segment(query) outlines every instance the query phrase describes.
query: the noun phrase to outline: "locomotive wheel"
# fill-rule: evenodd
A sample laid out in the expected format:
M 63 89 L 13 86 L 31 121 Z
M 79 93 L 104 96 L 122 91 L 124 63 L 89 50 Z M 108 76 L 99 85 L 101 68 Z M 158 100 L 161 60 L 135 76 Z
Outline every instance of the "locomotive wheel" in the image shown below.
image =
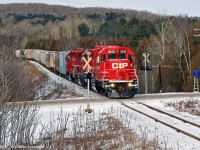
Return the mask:
M 108 89 L 105 89 L 105 96 L 108 97 Z
M 69 80 L 69 74 L 67 72 L 65 75 L 67 80 Z
M 105 96 L 111 98 L 112 99 L 114 97 L 111 97 L 112 90 L 108 89 L 105 89 Z
M 98 81 L 95 81 L 95 85 L 97 92 L 102 92 L 102 88 L 100 84 L 99 85 Z
M 75 79 L 70 73 L 69 78 L 69 80 L 73 82 L 75 81 Z
M 94 90 L 92 86 L 92 81 L 90 79 L 90 83 L 89 87 L 90 85 L 90 90 Z
M 87 85 L 84 79 L 81 78 L 80 81 L 81 86 L 85 88 L 87 87 Z
M 134 97 L 137 92 L 137 89 L 133 88 L 130 92 L 129 90 L 129 98 L 130 98 Z

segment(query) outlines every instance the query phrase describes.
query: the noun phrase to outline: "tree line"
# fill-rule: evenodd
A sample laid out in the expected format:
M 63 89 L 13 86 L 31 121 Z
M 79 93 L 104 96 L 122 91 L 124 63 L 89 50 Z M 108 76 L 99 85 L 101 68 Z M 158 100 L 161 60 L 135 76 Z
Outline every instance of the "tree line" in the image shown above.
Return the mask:
M 30 13 L 26 15 L 22 15 L 14 13 L 9 13 L 8 16 L 14 16 L 15 20 L 15 23 L 28 19 L 34 20 L 35 18 L 36 20 L 37 21 L 33 21 L 32 24 L 40 24 L 44 25 L 50 21 L 53 22 L 57 21 L 61 21 L 66 20 L 64 19 L 68 16 L 64 15 L 66 16 L 55 16 L 51 14 L 34 14 Z M 40 20 L 37 20 L 38 19 Z
M 129 47 L 135 51 L 136 55 L 136 65 L 140 66 L 143 62 L 143 53 L 148 52 L 150 55 L 149 59 L 153 68 L 152 72 L 148 72 L 149 83 L 148 92 L 157 92 L 161 90 L 166 92 L 171 91 L 192 91 L 193 79 L 191 73 L 194 67 L 200 67 L 200 63 L 198 59 L 199 53 L 199 46 L 200 38 L 193 38 L 194 28 L 200 28 L 199 17 L 175 16 L 169 16 L 161 14 L 157 14 L 157 15 L 146 12 L 141 12 L 109 9 L 101 8 L 103 9 L 97 8 L 95 12 L 93 8 L 81 9 L 58 6 L 54 7 L 53 11 L 49 12 L 52 6 L 44 5 L 31 5 L 32 6 L 36 6 L 30 10 L 29 5 L 22 4 L 21 7 L 18 6 L 14 7 L 15 12 L 8 9 L 10 5 L 6 5 L 4 12 L 0 11 L 0 45 L 3 46 L 12 46 L 11 45 L 17 49 L 22 48 L 33 48 L 51 50 L 71 50 L 78 47 L 85 47 L 83 48 L 93 47 L 97 44 L 107 44 L 125 46 Z M 140 88 L 139 92 L 144 93 L 144 81 L 143 72 L 139 70 Z M 32 22 L 37 20 L 36 18 L 44 19 L 46 16 L 46 20 L 44 24 L 32 24 Z M 26 13 L 22 14 L 20 10 L 22 5 L 29 10 L 23 9 Z M 159 76 L 159 66 L 161 69 L 162 83 Z M 23 17 L 16 22 L 15 16 L 20 16 Z M 44 6 L 44 11 L 32 11 L 35 10 L 40 10 Z M 52 21 L 54 17 L 57 21 Z M 62 14 L 59 10 L 63 10 Z M 19 7 L 20 9 L 15 9 Z M 77 10 L 73 12 L 72 10 Z

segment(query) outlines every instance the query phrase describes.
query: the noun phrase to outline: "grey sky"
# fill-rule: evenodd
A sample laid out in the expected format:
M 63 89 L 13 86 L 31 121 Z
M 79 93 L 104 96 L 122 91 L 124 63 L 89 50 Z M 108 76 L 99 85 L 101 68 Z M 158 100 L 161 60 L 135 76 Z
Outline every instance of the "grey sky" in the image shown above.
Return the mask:
M 200 0 L 190 0 L 192 1 L 186 0 L 42 0 L 44 1 L 38 0 L 1 0 L 4 2 L 0 2 L 1 4 L 10 3 L 43 3 L 61 5 L 79 7 L 97 7 L 116 8 L 120 8 L 127 9 L 125 8 L 137 10 L 142 10 L 151 12 L 156 13 L 171 15 L 181 15 L 196 16 L 200 17 Z

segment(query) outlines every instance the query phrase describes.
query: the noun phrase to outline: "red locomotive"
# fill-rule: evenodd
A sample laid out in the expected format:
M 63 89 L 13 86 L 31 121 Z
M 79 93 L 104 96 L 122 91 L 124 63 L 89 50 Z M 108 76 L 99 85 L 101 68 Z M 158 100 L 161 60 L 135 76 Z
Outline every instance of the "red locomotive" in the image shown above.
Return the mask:
M 115 46 L 97 46 L 93 49 L 88 49 L 78 48 L 74 50 L 70 51 L 50 51 L 35 49 L 21 49 L 20 54 L 25 58 L 37 61 L 47 68 L 54 71 L 60 75 L 65 76 L 70 80 L 76 82 L 82 86 L 87 88 L 87 79 L 91 80 L 90 81 L 90 88 L 99 92 L 103 93 L 107 96 L 111 98 L 127 97 L 131 98 L 136 94 L 137 90 L 138 82 L 137 73 L 135 65 L 135 59 L 134 52 L 127 47 Z
M 85 50 L 82 48 L 78 48 L 72 51 L 66 55 L 66 76 L 71 80 L 79 83 L 81 86 L 86 87 L 87 85 L 87 79 L 89 75 L 91 76 L 90 80 L 90 84 L 91 88 L 95 86 L 96 91 L 103 93 L 107 96 L 111 98 L 127 97 L 131 98 L 136 94 L 137 90 L 138 82 L 137 73 L 135 65 L 135 59 L 134 52 L 127 47 L 115 46 L 97 46 L 93 49 L 89 49 Z

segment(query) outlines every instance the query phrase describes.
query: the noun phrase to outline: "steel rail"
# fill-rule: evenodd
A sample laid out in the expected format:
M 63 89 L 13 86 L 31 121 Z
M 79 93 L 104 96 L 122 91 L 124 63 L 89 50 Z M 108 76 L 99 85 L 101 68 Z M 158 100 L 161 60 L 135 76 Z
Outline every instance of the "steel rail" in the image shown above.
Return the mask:
M 128 108 L 137 112 L 150 118 L 156 121 L 157 122 L 158 122 L 175 130 L 178 132 L 182 133 L 186 135 L 199 141 L 200 141 L 200 137 L 197 136 L 183 130 L 173 126 L 159 119 L 149 115 L 148 114 L 141 111 L 125 104 L 124 102 L 119 101 L 122 105 Z
M 161 110 L 157 108 L 155 108 L 151 106 L 138 101 L 134 100 L 133 101 L 145 106 L 151 109 L 161 113 L 169 116 L 177 119 L 184 122 L 185 123 L 187 123 L 197 127 L 200 128 L 200 125 L 187 120 L 182 118 L 169 113 Z

